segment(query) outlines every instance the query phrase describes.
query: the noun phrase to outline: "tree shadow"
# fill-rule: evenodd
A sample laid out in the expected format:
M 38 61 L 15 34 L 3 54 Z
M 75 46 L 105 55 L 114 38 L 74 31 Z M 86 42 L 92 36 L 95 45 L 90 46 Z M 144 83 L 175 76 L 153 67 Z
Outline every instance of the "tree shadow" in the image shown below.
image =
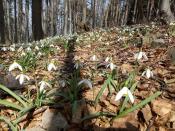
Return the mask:
M 58 113 L 59 112 L 65 115 L 63 115 L 66 119 L 68 123 L 68 127 L 59 129 L 54 128 L 53 125 L 55 125 L 55 121 L 54 117 L 50 123 L 52 123 L 48 126 L 50 127 L 46 130 L 49 131 L 62 131 L 66 130 L 71 131 L 138 131 L 138 128 L 133 125 L 131 124 L 133 123 L 127 122 L 125 124 L 125 128 L 115 128 L 111 126 L 110 128 L 103 128 L 96 125 L 90 121 L 88 120 L 82 121 L 84 122 L 76 123 L 72 122 L 72 118 L 69 117 L 73 117 L 69 114 L 73 115 L 70 113 L 71 111 L 70 107 L 71 108 L 70 104 L 66 105 L 68 103 L 65 103 L 65 104 L 61 110 L 59 109 Z M 72 75 L 75 70 L 74 64 L 75 65 L 74 59 L 75 53 L 75 49 L 76 37 L 72 37 L 72 38 L 68 40 L 68 46 L 66 54 L 66 57 L 64 61 L 64 65 L 62 67 L 61 75 L 66 74 L 67 79 L 68 78 Z M 87 101 L 89 101 L 84 98 L 82 98 L 84 101 L 86 106 L 81 113 L 81 116 L 84 117 L 86 113 L 87 114 L 91 114 L 92 113 L 88 110 L 86 102 Z M 90 122 L 90 123 L 87 127 L 86 122 L 86 121 Z M 81 106 L 78 106 L 77 109 L 78 111 L 81 108 Z M 69 116 L 68 120 L 67 117 L 67 116 Z M 68 107 L 68 111 L 67 113 L 67 109 Z M 60 124 L 62 123 L 58 123 L 56 124 Z M 57 115 L 56 113 L 55 115 Z
M 65 76 L 66 74 L 66 79 L 69 79 L 73 73 L 75 69 L 74 66 L 74 61 L 75 49 L 75 45 L 77 37 L 76 36 L 72 36 L 72 37 L 68 39 L 67 47 L 65 48 L 66 52 L 66 56 L 64 60 L 64 63 L 60 70 L 60 76 L 57 77 Z M 52 124 L 53 123 L 55 123 L 55 119 L 53 118 L 51 122 L 50 121 L 51 125 L 50 123 L 48 130 L 47 128 L 47 131 L 58 131 L 56 130 L 61 131 L 65 129 L 56 129 L 52 127 Z M 65 105 L 63 105 L 61 111 L 60 111 L 61 113 L 65 111 L 64 107 L 65 107 L 66 103 Z M 57 92 L 64 91 L 64 89 L 58 89 Z M 66 114 L 69 115 L 71 114 Z M 69 104 L 68 106 L 70 106 Z M 59 122 L 58 124 L 60 124 Z

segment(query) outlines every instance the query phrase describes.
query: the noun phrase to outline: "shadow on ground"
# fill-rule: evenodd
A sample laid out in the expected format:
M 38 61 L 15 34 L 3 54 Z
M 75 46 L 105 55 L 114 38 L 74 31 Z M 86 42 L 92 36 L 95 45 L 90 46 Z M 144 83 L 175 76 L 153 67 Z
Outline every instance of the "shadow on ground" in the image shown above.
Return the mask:
M 71 118 L 77 116 L 72 116 L 71 111 L 71 106 L 69 102 L 68 101 L 68 105 L 66 102 L 62 109 L 58 109 L 58 112 L 62 114 L 66 119 L 68 125 L 65 130 L 65 128 L 61 128 L 57 129 L 58 128 L 53 127 L 53 125 L 58 124 L 64 124 L 62 123 L 56 123 L 56 119 L 55 121 L 54 117 L 50 123 L 52 123 L 48 126 L 50 127 L 46 130 L 49 131 L 62 131 L 66 130 L 71 131 L 138 131 L 138 128 L 133 125 L 129 122 L 125 123 L 125 127 L 127 128 L 112 128 L 114 127 L 108 128 L 102 128 L 91 123 L 91 121 L 87 120 L 84 121 L 80 123 L 75 123 L 71 120 L 75 118 Z M 65 75 L 69 78 L 73 73 L 75 69 L 74 70 L 74 66 L 75 46 L 76 38 L 73 37 L 73 38 L 68 41 L 68 47 L 66 57 L 64 61 L 64 65 L 61 69 L 61 75 Z M 86 112 L 86 114 L 91 114 L 91 112 L 89 112 L 87 107 L 85 107 L 83 112 Z M 81 110 L 81 106 L 78 106 L 77 110 Z M 79 115 L 83 116 L 85 114 L 76 114 L 74 115 Z M 90 121 L 90 124 L 86 125 L 87 121 L 89 121 L 88 124 Z M 82 99 L 84 100 L 86 106 L 86 101 L 83 97 Z M 81 104 L 81 100 L 80 103 L 77 104 Z M 54 114 L 57 115 L 57 114 L 58 113 Z

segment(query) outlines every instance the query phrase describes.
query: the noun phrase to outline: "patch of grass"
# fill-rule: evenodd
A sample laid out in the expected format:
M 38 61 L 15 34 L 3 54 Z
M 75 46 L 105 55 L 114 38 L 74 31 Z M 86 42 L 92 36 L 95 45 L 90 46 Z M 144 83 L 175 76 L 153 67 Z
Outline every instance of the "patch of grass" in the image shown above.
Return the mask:
M 37 60 L 37 57 L 35 53 L 30 51 L 31 52 L 27 52 L 24 56 L 21 56 L 18 61 L 18 63 L 23 67 L 21 68 L 25 69 L 25 71 L 27 71 L 31 69 L 35 69 Z

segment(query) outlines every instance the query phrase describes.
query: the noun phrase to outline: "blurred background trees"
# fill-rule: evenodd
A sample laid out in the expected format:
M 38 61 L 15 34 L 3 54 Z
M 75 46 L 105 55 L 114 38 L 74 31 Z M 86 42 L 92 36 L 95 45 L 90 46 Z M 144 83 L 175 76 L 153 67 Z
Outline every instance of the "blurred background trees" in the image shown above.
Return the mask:
M 32 41 L 41 39 L 45 37 L 58 35 L 62 34 L 66 35 L 76 33 L 74 32 L 80 33 L 91 29 L 98 28 L 108 28 L 116 26 L 147 23 L 154 21 L 160 23 L 162 19 L 166 23 L 174 21 L 175 11 L 175 0 L 0 0 L 0 42 L 8 44 L 15 43 Z

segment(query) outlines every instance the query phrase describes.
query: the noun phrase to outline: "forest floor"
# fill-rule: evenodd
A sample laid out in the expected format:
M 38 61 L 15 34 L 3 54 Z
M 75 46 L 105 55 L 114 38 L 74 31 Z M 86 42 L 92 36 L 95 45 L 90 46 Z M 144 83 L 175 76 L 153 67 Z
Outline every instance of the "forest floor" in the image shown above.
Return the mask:
M 3 88 L 4 92 L 0 92 L 1 97 L 0 102 L 1 106 L 0 113 L 0 130 L 8 130 L 10 127 L 12 130 L 41 131 L 68 130 L 73 131 L 86 130 L 90 131 L 112 130 L 124 130 L 133 131 L 137 130 L 146 131 L 150 131 L 161 130 L 159 131 L 175 130 L 175 37 L 173 36 L 175 31 L 175 26 L 138 25 L 132 27 L 112 28 L 107 30 L 99 29 L 92 32 L 83 33 L 75 37 L 58 37 L 48 38 L 40 41 L 27 44 L 5 47 L 1 47 L 0 58 L 0 84 L 6 85 L 5 86 L 20 97 L 18 98 L 14 95 Z M 131 91 L 135 101 L 132 103 L 127 95 L 116 101 L 115 98 L 118 93 L 123 87 L 127 87 Z M 9 67 L 15 60 L 23 67 L 23 71 L 15 70 L 9 72 Z M 21 85 L 15 77 L 21 73 L 29 76 L 30 80 L 25 82 Z M 51 61 L 57 67 L 55 71 L 48 71 L 47 67 Z M 42 89 L 40 81 L 47 81 L 49 88 Z M 142 54 L 136 54 L 142 51 Z

